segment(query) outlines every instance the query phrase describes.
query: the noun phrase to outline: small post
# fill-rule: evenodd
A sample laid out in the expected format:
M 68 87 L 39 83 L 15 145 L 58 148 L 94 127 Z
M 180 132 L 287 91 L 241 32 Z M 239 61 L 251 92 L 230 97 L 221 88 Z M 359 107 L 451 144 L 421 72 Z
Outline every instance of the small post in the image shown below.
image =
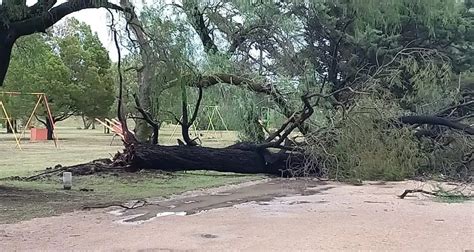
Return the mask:
M 64 190 L 70 190 L 72 187 L 72 173 L 70 172 L 63 172 L 63 186 Z

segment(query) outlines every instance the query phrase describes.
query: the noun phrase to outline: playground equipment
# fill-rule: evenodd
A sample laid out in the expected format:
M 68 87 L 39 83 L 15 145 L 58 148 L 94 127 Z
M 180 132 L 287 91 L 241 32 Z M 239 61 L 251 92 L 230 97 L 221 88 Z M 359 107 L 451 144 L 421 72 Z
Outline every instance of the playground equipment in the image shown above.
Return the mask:
M 0 119 L 5 119 L 10 128 L 13 129 L 13 124 L 12 126 L 11 118 L 8 114 L 6 109 L 2 101 L 0 101 L 0 106 L 4 115 L 4 117 Z M 12 131 L 12 132 L 14 136 L 16 144 L 16 148 L 17 146 L 21 151 L 21 146 L 18 138 L 15 132 L 15 130 Z
M 228 128 L 219 110 L 219 106 L 207 106 L 203 109 L 202 113 L 207 115 L 208 123 L 206 130 L 207 132 L 212 131 L 213 137 L 217 138 L 215 126 L 215 117 L 217 116 L 220 121 L 224 127 L 226 132 L 227 130 L 228 132 Z M 196 126 L 198 120 L 196 120 L 191 127 L 196 137 L 200 135 L 198 130 Z M 172 140 L 177 130 L 180 126 L 181 125 L 175 125 L 175 126 L 172 133 L 170 137 L 170 140 Z M 182 115 L 180 119 L 181 121 L 182 119 Z
M 19 137 L 13 132 L 16 142 L 16 147 L 21 150 L 21 141 L 25 136 L 26 131 L 29 127 L 31 122 L 37 111 L 42 103 L 47 113 L 47 117 L 52 124 L 53 132 L 53 139 L 55 147 L 58 148 L 57 136 L 55 132 L 55 125 L 50 108 L 47 97 L 45 93 L 32 93 L 10 92 L 1 92 L 2 96 L 16 96 L 29 95 L 36 96 L 37 100 L 33 109 L 26 123 L 23 128 Z M 3 102 L 0 99 L 0 106 L 2 107 L 2 111 L 9 126 L 13 128 L 11 120 L 13 118 L 9 116 L 6 108 Z M 34 135 L 39 132 L 32 132 Z
M 114 134 L 110 143 L 111 146 L 116 136 L 120 136 L 123 140 L 124 138 L 124 136 L 122 128 L 122 124 L 117 120 L 113 118 L 111 119 L 105 118 L 104 121 L 99 120 L 101 119 L 96 118 L 94 119 L 106 128 L 113 132 Z

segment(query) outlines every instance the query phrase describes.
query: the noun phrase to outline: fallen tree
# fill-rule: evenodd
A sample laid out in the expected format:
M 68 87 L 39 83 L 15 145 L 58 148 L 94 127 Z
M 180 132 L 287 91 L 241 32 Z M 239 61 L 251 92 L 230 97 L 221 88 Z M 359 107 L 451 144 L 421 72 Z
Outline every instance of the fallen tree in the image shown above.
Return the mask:
M 175 116 L 176 121 L 181 125 L 182 141 L 178 140 L 179 146 L 166 146 L 140 143 L 128 129 L 122 99 L 122 88 L 121 58 L 116 31 L 112 28 L 118 52 L 119 91 L 118 116 L 123 128 L 125 150 L 106 162 L 94 162 L 63 168 L 56 172 L 71 171 L 77 174 L 90 174 L 103 171 L 120 170 L 133 172 L 143 169 L 168 171 L 197 170 L 213 170 L 223 172 L 252 173 L 261 173 L 287 176 L 318 175 L 320 170 L 314 169 L 311 174 L 292 172 L 293 164 L 304 163 L 305 155 L 302 145 L 290 146 L 284 144 L 294 130 L 298 129 L 304 135 L 311 130 L 307 121 L 313 113 L 313 107 L 317 107 L 320 99 L 329 99 L 334 110 L 341 109 L 345 112 L 351 105 L 357 94 L 369 94 L 370 87 L 367 83 L 381 74 L 383 70 L 393 63 L 398 55 L 408 55 L 407 48 L 401 51 L 381 66 L 362 74 L 359 70 L 352 74 L 346 73 L 338 63 L 349 61 L 342 57 L 344 43 L 348 43 L 344 37 L 332 32 L 326 33 L 338 35 L 334 37 L 310 40 L 316 42 L 310 44 L 326 44 L 331 41 L 331 47 L 321 50 L 321 56 L 315 55 L 313 61 L 320 64 L 322 59 L 329 59 L 320 70 L 320 76 L 313 81 L 318 83 L 305 83 L 314 85 L 313 90 L 319 89 L 319 93 L 306 94 L 301 97 L 303 107 L 299 111 L 289 98 L 294 96 L 285 95 L 274 82 L 274 78 L 251 78 L 244 74 L 240 75 L 224 73 L 200 75 L 192 81 L 182 82 L 182 117 Z M 241 143 L 220 149 L 199 146 L 197 139 L 190 139 L 189 128 L 196 119 L 204 89 L 218 84 L 223 84 L 241 87 L 256 93 L 268 95 L 286 119 L 279 129 L 269 133 L 268 138 L 262 143 Z M 79 9 L 104 7 L 119 10 L 125 10 L 132 7 L 127 5 L 121 7 L 109 4 L 105 1 L 95 1 L 75 0 L 55 7 L 51 6 L 33 17 L 25 17 L 0 28 L 0 51 L 7 57 L 0 59 L 0 84 L 3 80 L 14 40 L 21 36 L 42 31 L 68 13 Z M 383 128 L 409 124 L 441 125 L 472 134 L 472 127 L 447 118 L 414 115 L 395 119 L 392 125 L 383 125 Z M 192 24 L 202 40 L 205 50 L 215 53 L 217 48 L 211 40 L 210 30 L 206 29 L 202 12 L 190 5 L 188 14 L 194 18 Z M 143 102 L 139 93 L 135 100 L 136 106 L 144 121 L 151 125 L 154 130 L 152 143 L 157 143 L 160 123 L 150 111 L 149 104 Z M 200 88 L 196 105 L 192 114 L 188 115 L 186 95 L 184 85 Z M 137 32 L 137 37 L 141 37 L 143 44 L 147 44 L 145 34 L 133 14 L 127 15 L 127 25 Z M 251 26 L 231 36 L 237 38 L 232 45 L 234 52 Z M 152 67 L 154 60 L 143 60 L 142 72 L 144 67 Z M 24 28 L 31 28 L 19 34 L 14 28 L 20 26 Z M 377 56 L 377 64 L 361 67 L 370 69 L 379 64 Z M 344 25 L 343 32 L 351 22 L 351 17 Z M 149 57 L 142 45 L 143 58 Z M 350 51 L 355 47 L 351 46 L 344 49 Z M 154 72 L 150 71 L 147 75 L 151 78 Z M 392 69 L 399 70 L 399 66 L 395 65 Z M 317 48 L 309 47 L 313 53 Z M 458 105 L 449 109 L 458 109 Z M 57 14 L 50 17 L 48 13 Z M 325 32 L 317 32 L 313 34 L 322 34 Z M 309 25 L 313 20 L 307 20 Z M 333 86 L 325 88 L 326 84 Z M 264 65 L 261 60 L 260 67 Z M 145 90 L 150 88 L 141 87 Z
M 140 169 L 145 169 L 166 171 L 201 170 L 210 170 L 222 172 L 228 172 L 254 174 L 268 174 L 281 176 L 286 176 L 291 175 L 287 169 L 287 161 L 291 154 L 296 158 L 302 158 L 302 154 L 289 152 L 279 152 L 273 153 L 265 149 L 255 148 L 243 148 L 240 146 L 232 146 L 225 148 L 213 148 L 197 146 L 168 146 L 141 144 L 134 144 L 126 147 L 124 154 L 130 171 L 136 171 Z

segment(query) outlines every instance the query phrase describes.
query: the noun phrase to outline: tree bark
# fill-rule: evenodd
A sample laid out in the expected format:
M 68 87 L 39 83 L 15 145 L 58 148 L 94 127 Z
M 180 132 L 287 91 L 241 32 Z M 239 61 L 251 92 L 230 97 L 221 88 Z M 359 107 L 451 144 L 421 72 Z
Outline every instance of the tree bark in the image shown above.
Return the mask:
M 138 43 L 140 50 L 140 55 L 143 67 L 137 71 L 138 83 L 138 99 L 144 111 L 150 112 L 152 108 L 151 101 L 151 87 L 155 74 L 154 53 L 148 38 L 143 29 L 143 26 L 135 12 L 133 10 L 132 5 L 129 0 L 121 0 L 120 5 L 125 9 L 129 9 L 130 11 L 127 15 L 128 24 L 131 29 Z M 154 133 L 152 128 L 145 120 L 136 120 L 135 133 L 136 138 L 141 142 L 151 142 L 155 136 L 159 135 Z
M 290 154 L 286 152 L 271 153 L 268 150 L 255 148 L 245 148 L 241 149 L 237 146 L 233 146 L 225 148 L 214 148 L 195 146 L 166 146 L 145 144 L 127 145 L 124 155 L 129 157 L 128 162 L 133 172 L 139 169 L 153 169 L 166 171 L 203 170 L 210 170 L 222 172 L 229 172 L 255 174 L 271 174 L 281 176 L 287 176 L 291 175 L 287 169 L 287 161 Z M 302 160 L 301 154 L 293 154 L 292 160 Z
M 404 124 L 419 124 L 438 125 L 445 126 L 454 129 L 462 131 L 470 135 L 474 135 L 474 128 L 469 125 L 461 124 L 463 123 L 454 122 L 448 119 L 440 117 L 434 116 L 417 115 L 415 116 L 404 116 L 399 118 L 399 121 Z
M 82 116 L 83 125 L 85 130 L 89 129 L 90 127 L 94 122 L 93 120 L 89 120 L 86 116 L 82 115 L 81 118 Z
M 6 121 L 6 125 L 7 133 L 12 134 L 15 132 L 16 133 L 18 133 L 17 125 L 17 121 L 16 119 L 12 119 L 11 122 L 13 128 L 11 128 L 9 123 L 7 122 L 9 121 Z
M 1 87 L 5 78 L 6 78 L 7 70 L 9 66 L 11 55 L 13 45 L 17 38 L 16 37 L 10 30 L 0 28 L 0 85 Z
M 53 121 L 52 123 L 48 116 L 47 118 L 46 116 L 46 121 L 45 119 L 46 124 L 45 125 L 47 129 L 47 140 L 53 140 L 54 132 Z

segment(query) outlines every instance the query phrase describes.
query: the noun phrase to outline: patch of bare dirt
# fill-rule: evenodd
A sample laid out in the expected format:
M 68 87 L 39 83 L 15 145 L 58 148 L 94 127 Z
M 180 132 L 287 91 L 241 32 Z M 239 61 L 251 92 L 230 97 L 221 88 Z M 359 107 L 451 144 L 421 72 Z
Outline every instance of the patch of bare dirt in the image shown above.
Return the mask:
M 2 251 L 51 251 L 78 250 L 109 251 L 113 250 L 128 251 L 264 251 L 365 250 L 465 251 L 474 249 L 474 202 L 468 201 L 456 203 L 436 202 L 431 195 L 413 194 L 403 199 L 397 197 L 406 189 L 433 189 L 419 182 L 412 181 L 354 186 L 330 182 L 272 180 L 243 187 L 228 188 L 222 191 L 210 191 L 196 195 L 189 195 L 165 201 L 156 201 L 145 207 L 124 212 L 120 209 L 105 209 L 75 212 L 56 217 L 41 218 L 14 224 L 0 225 L 0 247 Z M 471 186 L 464 189 L 470 191 Z
M 10 223 L 15 221 L 31 219 L 33 217 L 41 217 L 54 215 L 72 211 L 80 206 L 81 202 L 76 202 L 69 197 L 63 193 L 53 192 L 45 192 L 37 190 L 30 190 L 6 186 L 0 186 L 0 223 Z M 34 214 L 29 212 L 24 212 L 24 209 L 35 209 Z M 49 204 L 45 204 L 45 202 L 49 202 Z

